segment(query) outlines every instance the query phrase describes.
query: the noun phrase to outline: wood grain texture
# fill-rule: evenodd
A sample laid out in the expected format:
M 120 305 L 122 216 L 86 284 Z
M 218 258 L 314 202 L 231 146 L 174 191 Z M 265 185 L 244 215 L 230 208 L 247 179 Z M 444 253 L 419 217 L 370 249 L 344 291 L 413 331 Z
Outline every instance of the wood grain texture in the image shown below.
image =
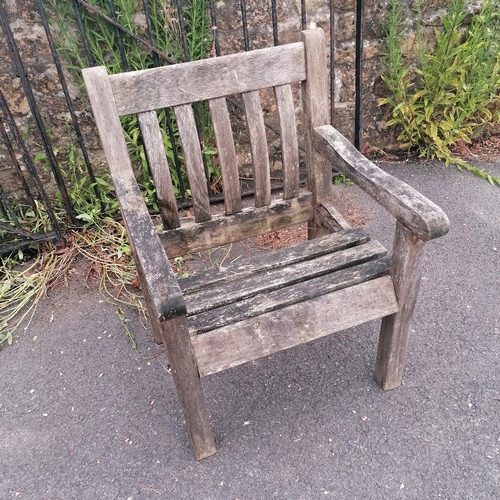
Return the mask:
M 386 276 L 324 295 L 314 299 L 252 318 L 192 338 L 201 377 L 206 376 L 285 349 L 325 336 L 392 313 L 398 310 L 391 278 Z
M 424 253 L 427 243 L 423 241 L 398 222 L 396 228 L 390 272 L 392 277 L 399 306 L 399 312 L 382 319 L 375 372 L 375 377 L 380 386 L 385 390 L 390 390 L 400 385 L 402 381 L 408 338 L 420 283 L 420 276 Z
M 225 210 L 226 215 L 231 215 L 241 211 L 242 206 L 237 157 L 234 144 L 231 123 L 225 97 L 209 100 L 209 105 L 216 143 L 222 176 L 224 196 Z
M 302 98 L 304 113 L 304 123 L 306 135 L 306 168 L 308 189 L 314 194 L 316 206 L 332 201 L 332 172 L 331 165 L 313 146 L 313 135 L 315 127 L 329 123 L 328 87 L 325 36 L 321 29 L 302 31 L 302 39 L 304 43 L 306 64 L 307 78 L 302 84 Z M 310 238 L 314 233 L 314 221 L 311 221 L 310 230 Z
M 352 286 L 387 274 L 390 262 L 388 258 L 364 253 L 363 258 L 361 255 L 349 262 L 349 267 L 342 268 L 339 255 L 338 264 L 339 270 L 332 266 L 332 272 L 315 277 L 307 276 L 301 276 L 302 280 L 295 283 L 291 280 L 287 286 L 275 289 L 267 284 L 256 279 L 252 284 L 252 292 L 260 288 L 258 293 L 250 294 L 218 307 L 212 307 L 188 317 L 188 324 L 191 336 L 199 334 L 253 317 L 316 298 L 321 295 Z M 190 305 L 187 296 L 188 310 Z M 276 279 L 272 284 L 276 286 Z M 362 245 L 361 249 L 367 245 Z
M 259 92 L 255 91 L 242 94 L 245 107 L 246 120 L 252 159 L 255 190 L 254 203 L 257 208 L 269 205 L 271 200 L 271 185 L 270 180 L 269 157 L 266 133 Z
M 344 218 L 336 209 L 332 204 L 325 203 L 316 208 L 315 219 L 317 231 L 327 234 L 339 231 L 345 230 L 351 227 L 349 223 Z
M 189 223 L 178 228 L 163 232 L 159 234 L 161 240 L 169 257 L 172 258 L 231 243 L 293 225 L 309 220 L 313 216 L 312 197 L 310 193 L 306 193 L 292 200 L 279 200 L 272 203 L 269 207 L 257 208 L 248 208 L 239 213 L 229 216 L 215 217 L 211 220 L 200 224 L 196 223 Z
M 193 204 L 194 217 L 196 222 L 202 222 L 210 220 L 211 216 L 210 211 L 210 205 L 201 149 L 200 143 L 193 112 L 191 105 L 182 105 L 174 108 L 174 113 L 176 118 L 183 151 L 186 169 L 188 176 Z
M 297 136 L 297 130 L 294 105 L 292 91 L 290 85 L 274 86 L 274 89 L 280 122 L 282 159 L 283 187 L 283 199 L 289 199 L 297 196 L 299 192 L 299 154 Z
M 354 148 L 336 129 L 329 125 L 316 128 L 314 135 L 314 146 L 319 151 L 332 163 L 335 169 L 344 174 L 357 184 L 385 208 L 402 224 L 425 241 L 440 237 L 446 234 L 449 229 L 449 222 L 445 213 L 436 205 L 410 186 L 388 174 L 375 165 Z
M 283 248 L 270 252 L 261 253 L 247 258 L 242 262 L 238 261 L 224 268 L 184 277 L 179 279 L 179 284 L 184 294 L 193 293 L 206 287 L 208 282 L 213 287 L 222 282 L 226 284 L 232 282 L 236 285 L 240 280 L 258 272 L 270 272 L 300 262 L 343 250 L 367 243 L 370 239 L 365 229 L 360 226 L 336 233 L 327 235 L 314 241 L 307 240 L 288 247 Z
M 158 119 L 155 111 L 138 114 L 138 120 L 144 143 L 147 158 L 153 179 L 160 211 L 165 229 L 171 229 L 180 226 L 179 215 L 168 163 L 165 151 Z
M 123 115 L 147 111 L 221 97 L 299 81 L 305 79 L 304 50 L 303 43 L 297 43 L 186 63 L 119 74 L 111 76 L 110 80 L 119 114 Z
M 119 117 L 115 107 L 106 69 L 102 67 L 83 69 L 83 75 L 97 126 L 112 178 L 135 261 L 139 268 L 143 286 L 147 286 L 150 291 L 150 315 L 157 317 L 162 321 L 173 316 L 185 314 L 185 304 L 179 287 L 150 217 L 134 175 Z
M 215 446 L 204 400 L 198 371 L 185 318 L 186 309 L 178 284 L 151 220 L 133 173 L 119 117 L 116 110 L 106 70 L 102 68 L 84 69 L 84 77 L 89 97 L 120 205 L 135 261 L 137 265 L 156 339 L 161 340 L 165 344 L 174 379 L 196 457 L 199 460 L 215 453 Z
M 161 336 L 166 349 L 168 360 L 171 368 L 171 372 L 183 412 L 189 436 L 192 444 L 196 459 L 201 460 L 214 454 L 216 449 L 208 414 L 206 407 L 196 360 L 185 318 L 177 317 L 161 323 Z
M 272 269 L 257 270 L 249 276 L 240 278 L 237 282 L 233 281 L 219 282 L 215 287 L 209 281 L 204 288 L 188 293 L 183 292 L 187 307 L 188 315 L 194 315 L 238 301 L 259 294 L 265 294 L 283 287 L 289 287 L 297 283 L 307 281 L 320 276 L 330 274 L 342 269 L 386 256 L 386 249 L 377 242 L 370 242 L 363 245 L 310 258 L 305 255 L 303 260 L 290 264 Z

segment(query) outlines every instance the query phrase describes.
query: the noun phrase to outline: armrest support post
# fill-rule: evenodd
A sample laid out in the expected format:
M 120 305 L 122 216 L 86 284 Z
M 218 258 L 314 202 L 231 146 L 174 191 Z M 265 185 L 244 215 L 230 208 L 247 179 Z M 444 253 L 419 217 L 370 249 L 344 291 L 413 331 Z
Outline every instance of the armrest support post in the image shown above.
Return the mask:
M 375 379 L 384 390 L 389 390 L 397 387 L 401 384 L 410 328 L 419 288 L 421 271 L 423 259 L 428 242 L 422 240 L 397 221 L 390 271 L 394 286 L 399 308 L 399 312 L 383 318 L 380 333 L 375 371 Z
M 390 273 L 392 277 L 399 308 L 398 312 L 386 317 L 382 321 L 375 372 L 375 378 L 384 390 L 393 389 L 401 384 L 411 321 L 419 289 L 421 269 L 426 246 L 429 241 L 446 234 L 449 229 L 449 222 L 445 213 L 437 206 L 411 187 L 380 169 L 360 153 L 336 130 L 330 124 L 314 128 L 313 144 L 333 165 L 335 169 L 346 175 L 383 206 L 397 219 Z

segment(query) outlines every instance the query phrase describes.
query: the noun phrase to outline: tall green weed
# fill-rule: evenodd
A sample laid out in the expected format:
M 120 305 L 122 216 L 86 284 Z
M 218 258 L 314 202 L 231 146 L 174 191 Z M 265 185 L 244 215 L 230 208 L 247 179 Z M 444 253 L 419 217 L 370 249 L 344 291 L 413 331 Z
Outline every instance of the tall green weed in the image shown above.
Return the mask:
M 389 12 L 385 25 L 386 43 L 384 80 L 391 94 L 378 102 L 392 108 L 391 119 L 387 122 L 387 126 L 396 126 L 399 131 L 398 139 L 403 147 L 417 150 L 421 157 L 442 159 L 447 164 L 454 164 L 459 168 L 463 167 L 494 184 L 500 184 L 500 179 L 471 165 L 463 159 L 453 154 L 452 148 L 461 142 L 470 143 L 473 138 L 483 133 L 486 128 L 500 121 L 500 0 L 486 0 L 480 11 L 472 17 L 470 24 L 465 24 L 470 15 L 471 0 L 451 0 L 442 19 L 443 27 L 435 30 L 436 44 L 429 48 L 419 25 L 416 41 L 418 53 L 417 68 L 412 68 L 411 63 L 403 54 L 403 42 L 405 34 L 402 9 L 400 0 L 390 0 Z M 424 6 L 421 1 L 417 7 L 419 20 Z
M 94 65 L 105 65 L 110 75 L 129 70 L 147 69 L 155 66 L 155 58 L 150 48 L 122 32 L 118 37 L 116 28 L 108 21 L 97 15 L 81 8 L 82 20 L 88 40 L 88 45 Z M 54 33 L 58 51 L 62 55 L 68 69 L 83 88 L 81 70 L 90 65 L 84 42 L 78 27 L 72 1 L 43 0 L 51 14 L 51 27 Z M 162 53 L 167 55 L 170 61 L 183 62 L 185 57 L 177 10 L 172 0 L 151 0 L 148 2 L 152 29 L 155 39 L 156 48 Z M 209 14 L 209 0 L 191 0 L 184 3 L 184 19 L 186 30 L 186 36 L 190 59 L 195 60 L 209 57 L 212 43 L 212 33 Z M 146 203 L 153 208 L 157 208 L 154 188 L 147 163 L 136 116 L 125 116 L 121 119 L 130 155 L 134 164 L 139 166 L 139 178 Z M 177 128 L 172 114 L 168 118 L 165 110 L 160 110 L 158 117 L 176 195 L 180 197 L 182 192 L 181 185 L 188 186 L 186 173 L 180 155 L 181 166 L 180 173 L 176 170 L 175 163 Z M 138 37 L 150 43 L 149 35 L 141 1 L 135 0 L 114 0 L 113 3 L 118 23 Z M 200 106 L 200 117 L 205 155 L 212 154 L 211 144 L 212 136 L 207 107 Z M 90 5 L 97 8 L 107 16 L 113 17 L 108 0 L 87 0 Z M 174 139 L 174 145 L 168 132 L 167 121 L 170 117 Z M 160 64 L 168 63 L 159 57 Z

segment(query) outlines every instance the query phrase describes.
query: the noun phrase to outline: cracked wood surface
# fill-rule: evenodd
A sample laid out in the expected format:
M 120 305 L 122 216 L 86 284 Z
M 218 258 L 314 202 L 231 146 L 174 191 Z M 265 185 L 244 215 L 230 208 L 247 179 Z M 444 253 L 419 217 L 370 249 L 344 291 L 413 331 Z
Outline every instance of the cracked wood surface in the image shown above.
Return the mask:
M 159 236 L 170 258 L 200 251 L 238 241 L 289 226 L 301 223 L 310 220 L 313 215 L 313 205 L 311 193 L 305 193 L 291 200 L 279 200 L 272 202 L 270 206 L 259 208 L 250 207 L 230 216 L 213 217 L 210 221 L 202 223 L 189 223 L 178 228 L 161 232 Z
M 389 211 L 394 217 L 425 242 L 445 235 L 449 229 L 449 222 L 445 213 L 436 205 L 410 186 L 383 171 L 354 148 L 349 141 L 330 125 L 325 125 L 314 128 L 313 141 L 315 148 L 319 151 L 333 164 L 334 168 L 348 177 Z
M 296 43 L 196 61 L 108 76 L 116 103 L 116 107 L 120 116 L 130 114 L 217 98 L 300 81 L 306 78 L 303 42 Z
M 206 376 L 282 350 L 287 349 L 392 313 L 398 310 L 394 289 L 390 276 L 385 276 L 359 284 L 275 311 L 270 312 L 223 327 L 192 338 L 193 347 L 197 357 L 200 376 Z

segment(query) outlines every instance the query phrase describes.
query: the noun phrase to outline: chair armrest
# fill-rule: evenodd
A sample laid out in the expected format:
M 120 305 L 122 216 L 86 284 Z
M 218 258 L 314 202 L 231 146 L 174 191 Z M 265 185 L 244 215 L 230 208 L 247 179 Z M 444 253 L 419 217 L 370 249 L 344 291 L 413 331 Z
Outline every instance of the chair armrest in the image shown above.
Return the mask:
M 122 215 L 141 280 L 141 284 L 145 292 L 146 299 L 154 309 L 158 319 L 161 322 L 169 318 L 186 314 L 186 306 L 179 286 L 172 269 L 166 253 L 161 243 L 132 171 L 133 170 L 121 172 L 113 177 L 117 197 L 120 204 Z
M 352 145 L 343 135 L 330 125 L 315 127 L 313 137 L 313 145 L 321 154 L 331 162 L 336 170 L 347 176 L 378 202 L 402 224 L 421 239 L 427 241 L 443 236 L 449 231 L 449 222 L 445 213 L 436 205 L 410 186 L 380 169 L 357 150 Z

